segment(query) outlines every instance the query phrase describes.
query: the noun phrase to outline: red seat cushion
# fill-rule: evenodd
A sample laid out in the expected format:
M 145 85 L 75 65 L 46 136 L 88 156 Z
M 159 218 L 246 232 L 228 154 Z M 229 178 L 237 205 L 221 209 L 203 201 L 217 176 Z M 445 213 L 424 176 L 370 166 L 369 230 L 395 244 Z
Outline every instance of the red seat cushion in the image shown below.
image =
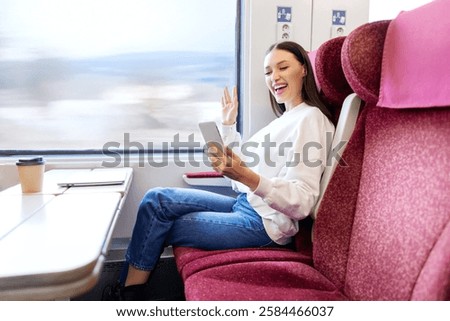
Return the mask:
M 284 261 L 301 262 L 309 265 L 313 264 L 311 254 L 300 253 L 288 249 L 278 248 L 252 248 L 210 251 L 196 249 L 184 247 L 178 247 L 174 249 L 176 264 L 181 275 L 184 280 L 193 274 L 204 270 L 229 264 L 235 264 L 249 262 L 272 261 Z
M 288 301 L 301 300 L 328 301 L 333 300 L 348 300 L 345 296 L 327 279 L 310 265 L 298 262 L 284 261 L 253 261 L 219 266 L 198 272 L 185 279 L 185 294 L 187 300 L 200 300 L 204 301 L 221 300 L 231 300 L 248 301 L 252 300 L 275 301 L 290 300 Z

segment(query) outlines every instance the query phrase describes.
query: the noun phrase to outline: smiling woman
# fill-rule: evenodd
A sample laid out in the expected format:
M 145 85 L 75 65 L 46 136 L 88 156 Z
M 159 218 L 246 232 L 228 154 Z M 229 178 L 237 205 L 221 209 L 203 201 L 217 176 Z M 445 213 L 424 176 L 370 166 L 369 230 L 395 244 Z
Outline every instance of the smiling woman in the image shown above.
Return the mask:
M 220 118 L 220 97 L 223 86 L 235 82 L 236 69 L 235 56 L 235 29 L 237 5 L 235 0 L 220 0 L 212 5 L 206 0 L 185 1 L 181 0 L 155 1 L 140 0 L 128 2 L 114 0 L 85 1 L 28 0 L 0 0 L 0 150 L 100 150 L 108 141 L 122 142 L 125 134 L 145 145 L 150 141 L 156 146 L 172 141 L 174 136 L 187 137 L 193 133 L 201 141 L 197 126 L 198 121 Z M 191 118 L 178 117 L 188 111 Z

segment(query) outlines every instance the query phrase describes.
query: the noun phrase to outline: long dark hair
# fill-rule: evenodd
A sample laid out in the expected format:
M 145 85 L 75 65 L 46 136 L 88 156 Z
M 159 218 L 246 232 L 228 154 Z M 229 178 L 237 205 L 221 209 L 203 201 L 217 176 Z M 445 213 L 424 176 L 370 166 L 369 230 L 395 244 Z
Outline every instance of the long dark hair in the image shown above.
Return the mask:
M 303 81 L 302 91 L 301 94 L 303 101 L 309 105 L 318 107 L 328 119 L 333 120 L 331 113 L 326 104 L 321 99 L 317 87 L 312 66 L 307 53 L 302 46 L 295 42 L 289 41 L 285 41 L 283 42 L 275 43 L 267 49 L 266 55 L 275 49 L 284 50 L 292 53 L 301 64 L 306 67 L 306 75 Z M 276 98 L 269 92 L 271 105 L 274 112 L 279 118 L 286 110 L 285 105 L 277 103 Z

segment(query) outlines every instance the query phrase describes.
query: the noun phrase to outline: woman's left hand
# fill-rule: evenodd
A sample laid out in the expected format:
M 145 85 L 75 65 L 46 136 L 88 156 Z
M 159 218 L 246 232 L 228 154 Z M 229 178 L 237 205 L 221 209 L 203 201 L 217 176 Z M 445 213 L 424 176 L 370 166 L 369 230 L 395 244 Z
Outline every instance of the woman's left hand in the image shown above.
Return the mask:
M 248 186 L 251 190 L 255 190 L 259 183 L 259 175 L 257 174 L 247 167 L 245 163 L 241 160 L 239 156 L 233 152 L 230 148 L 226 147 L 222 148 L 212 143 L 208 145 L 208 156 L 212 166 L 214 170 L 231 179 L 242 183 L 243 184 Z

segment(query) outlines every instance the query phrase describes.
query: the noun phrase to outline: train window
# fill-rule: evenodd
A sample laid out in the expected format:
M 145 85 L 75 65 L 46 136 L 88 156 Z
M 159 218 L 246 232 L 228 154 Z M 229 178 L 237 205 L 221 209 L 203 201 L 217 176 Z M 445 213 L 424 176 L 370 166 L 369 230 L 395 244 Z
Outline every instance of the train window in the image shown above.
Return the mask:
M 0 151 L 98 151 L 112 146 L 122 149 L 128 146 L 150 149 L 170 149 L 172 142 L 202 142 L 197 123 L 201 121 L 220 119 L 220 100 L 223 87 L 236 84 L 237 21 L 239 0 L 209 0 L 135 0 L 131 1 L 113 0 L 0 0 Z

